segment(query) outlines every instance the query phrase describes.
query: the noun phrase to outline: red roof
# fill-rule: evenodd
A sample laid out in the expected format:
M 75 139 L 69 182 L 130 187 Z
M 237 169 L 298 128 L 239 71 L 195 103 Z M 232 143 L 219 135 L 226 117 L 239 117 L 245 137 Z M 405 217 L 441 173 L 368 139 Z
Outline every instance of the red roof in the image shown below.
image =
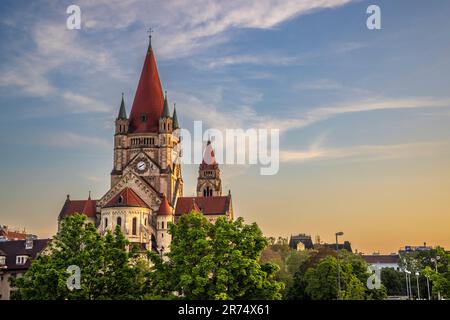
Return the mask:
M 399 256 L 397 255 L 364 255 L 362 256 L 365 261 L 370 264 L 380 263 L 391 264 L 397 264 L 399 259 Z
M 159 125 L 159 119 L 163 111 L 164 99 L 160 80 L 153 51 L 150 44 L 146 55 L 141 75 L 135 95 L 130 115 L 129 132 L 132 133 L 157 132 Z
M 5 229 L 0 226 L 0 236 L 1 236 L 8 240 L 25 240 L 27 235 L 25 232 L 13 231 L 12 231 Z
M 208 141 L 203 155 L 203 159 L 201 164 L 200 167 L 201 170 L 208 169 L 216 169 L 218 166 L 215 156 L 215 153 L 211 143 L 211 141 Z
M 73 215 L 76 213 L 84 214 L 88 217 L 95 217 L 96 215 L 96 206 L 97 200 L 91 200 L 90 198 L 86 200 L 70 200 L 68 197 L 60 213 L 59 218 L 60 219 L 62 219 L 68 216 Z
M 132 189 L 127 187 L 128 188 L 125 188 L 118 194 L 109 201 L 105 206 L 106 207 L 118 207 L 122 206 L 131 207 L 143 207 L 148 208 L 148 206 Z
M 218 215 L 227 213 L 229 211 L 230 203 L 230 196 L 213 196 L 211 197 L 182 197 L 178 198 L 175 210 L 175 215 L 179 215 L 189 213 L 193 208 L 193 206 L 198 206 L 198 208 L 203 214 L 208 215 Z
M 173 214 L 173 210 L 171 206 L 169 204 L 165 195 L 163 195 L 161 204 L 158 210 L 157 215 L 171 215 Z

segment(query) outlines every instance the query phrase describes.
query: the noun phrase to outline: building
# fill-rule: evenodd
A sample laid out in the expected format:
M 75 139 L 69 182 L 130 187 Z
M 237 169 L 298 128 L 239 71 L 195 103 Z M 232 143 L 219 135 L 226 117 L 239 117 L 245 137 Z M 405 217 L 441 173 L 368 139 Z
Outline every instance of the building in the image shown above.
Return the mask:
M 317 243 L 313 245 L 315 249 L 324 248 L 331 250 L 336 250 L 336 244 L 334 243 Z M 346 250 L 350 252 L 352 252 L 352 250 L 351 243 L 348 241 L 344 241 L 343 243 L 339 243 L 338 245 L 338 249 L 341 250 Z
M 0 225 L 0 241 L 19 240 L 25 240 L 27 235 L 25 230 L 11 230 L 8 226 L 4 225 Z
M 413 252 L 420 251 L 428 251 L 432 250 L 432 247 L 427 245 L 425 241 L 424 244 L 421 246 L 412 246 L 408 245 L 403 248 L 402 247 L 399 251 L 400 256 L 401 255 Z
M 11 292 L 15 289 L 10 287 L 9 280 L 12 277 L 19 277 L 28 270 L 31 264 L 31 260 L 35 258 L 39 254 L 46 248 L 49 239 L 40 239 L 38 240 L 31 237 L 26 238 L 28 239 L 22 240 L 4 241 L 0 243 L 0 300 L 6 300 L 10 299 Z
M 391 268 L 395 270 L 400 270 L 399 263 L 398 265 L 399 259 L 399 255 L 397 254 L 383 255 L 376 254 L 372 254 L 374 255 L 362 255 L 362 258 L 371 266 L 373 266 L 378 269 L 389 268 Z
M 297 235 L 291 235 L 289 241 L 289 246 L 293 249 L 298 250 L 313 249 L 314 247 L 312 240 L 310 235 L 303 234 L 299 234 Z
M 159 252 L 168 250 L 171 240 L 168 231 L 168 223 L 177 221 L 180 215 L 188 213 L 193 209 L 200 211 L 212 222 L 220 216 L 233 217 L 231 194 L 222 195 L 221 171 L 215 159 L 213 147 L 210 141 L 206 144 L 203 162 L 199 166 L 196 197 L 183 197 L 183 180 L 182 176 L 180 127 L 175 106 L 171 114 L 167 92 L 163 93 L 150 36 L 149 44 L 130 113 L 128 117 L 123 94 L 115 124 L 113 159 L 113 167 L 110 177 L 111 188 L 99 199 L 91 199 L 90 194 L 87 200 L 72 200 L 68 195 L 58 218 L 58 226 L 64 218 L 75 213 L 83 213 L 103 232 L 120 227 L 131 244 L 137 245 L 144 249 L 151 249 Z

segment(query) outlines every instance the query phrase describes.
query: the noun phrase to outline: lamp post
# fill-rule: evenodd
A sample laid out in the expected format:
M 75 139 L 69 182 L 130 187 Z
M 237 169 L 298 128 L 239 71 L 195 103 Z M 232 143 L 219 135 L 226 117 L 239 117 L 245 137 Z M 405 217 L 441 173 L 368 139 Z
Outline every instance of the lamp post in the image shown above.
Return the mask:
M 416 276 L 417 288 L 418 300 L 420 300 L 420 294 L 419 279 L 419 273 L 418 270 L 415 274 Z
M 429 283 L 429 279 L 428 275 L 426 275 L 427 285 L 428 296 L 428 300 L 431 300 L 430 287 Z
M 345 233 L 341 232 L 338 232 L 335 234 L 336 238 L 336 242 L 337 260 L 337 273 L 338 291 L 338 300 L 340 300 L 341 292 L 340 275 L 340 271 L 339 254 L 338 237 L 339 236 L 341 236 Z
M 438 272 L 438 268 L 437 263 L 440 258 L 440 256 L 436 256 L 435 260 L 434 258 L 431 259 L 432 263 L 433 261 L 435 265 L 435 270 L 437 274 Z M 441 300 L 440 290 L 439 292 L 438 290 L 438 300 Z
M 410 299 L 412 298 L 412 291 L 411 287 L 410 276 L 411 272 L 405 269 L 406 276 L 407 280 L 407 289 L 409 286 L 408 299 Z
M 409 300 L 410 295 L 409 293 L 408 278 L 408 274 L 406 268 L 405 271 L 405 276 L 406 288 L 406 292 Z

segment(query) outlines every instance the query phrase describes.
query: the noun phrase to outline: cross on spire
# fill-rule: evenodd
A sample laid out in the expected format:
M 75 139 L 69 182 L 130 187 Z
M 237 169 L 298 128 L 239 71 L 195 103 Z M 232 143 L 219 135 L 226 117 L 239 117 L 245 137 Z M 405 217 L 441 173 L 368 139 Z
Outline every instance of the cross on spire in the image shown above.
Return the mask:
M 151 28 L 148 28 L 147 32 L 149 35 L 149 48 L 151 48 L 151 43 L 152 33 L 155 31 Z

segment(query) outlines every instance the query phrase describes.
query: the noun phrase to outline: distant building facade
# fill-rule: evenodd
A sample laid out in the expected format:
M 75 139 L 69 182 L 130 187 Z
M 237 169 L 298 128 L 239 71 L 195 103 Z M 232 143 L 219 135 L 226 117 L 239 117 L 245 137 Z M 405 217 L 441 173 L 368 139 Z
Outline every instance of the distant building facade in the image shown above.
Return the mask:
M 291 235 L 289 241 L 289 245 L 292 249 L 300 251 L 301 250 L 307 250 L 315 248 L 310 235 L 303 234 L 299 234 L 297 235 Z
M 29 237 L 24 240 L 0 241 L 0 300 L 6 300 L 10 299 L 11 292 L 15 290 L 11 287 L 9 281 L 10 277 L 20 277 L 27 271 L 31 264 L 31 260 L 33 259 L 45 249 L 48 243 L 49 239 L 34 239 L 34 237 Z
M 396 270 L 400 270 L 399 263 L 399 255 L 397 254 L 383 255 L 376 254 L 372 254 L 374 255 L 362 255 L 362 258 L 371 266 L 373 266 L 379 269 L 388 268 L 390 268 Z
M 5 225 L 0 225 L 0 241 L 17 240 L 25 240 L 27 236 L 27 234 L 25 230 L 14 230 Z

